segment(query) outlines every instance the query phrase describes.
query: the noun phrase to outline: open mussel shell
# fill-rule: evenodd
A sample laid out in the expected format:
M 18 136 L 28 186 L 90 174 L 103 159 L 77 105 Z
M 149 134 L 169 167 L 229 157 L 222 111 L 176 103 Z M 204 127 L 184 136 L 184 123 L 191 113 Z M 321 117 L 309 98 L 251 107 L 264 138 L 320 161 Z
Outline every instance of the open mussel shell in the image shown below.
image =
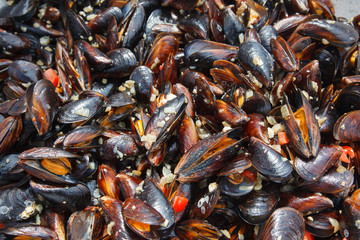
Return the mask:
M 337 162 L 341 155 L 343 151 L 341 147 L 334 145 L 328 146 L 322 146 L 317 156 L 311 159 L 305 160 L 296 156 L 295 163 L 294 167 L 300 177 L 307 181 L 317 181 L 331 166 Z
M 44 180 L 57 183 L 70 184 L 76 184 L 78 180 L 75 176 L 75 170 L 76 160 L 81 160 L 80 156 L 64 150 L 54 148 L 44 147 L 36 147 L 22 152 L 19 156 L 18 165 L 31 175 Z
M 7 18 L 12 17 L 20 21 L 24 21 L 25 22 L 31 19 L 31 18 L 36 12 L 37 8 L 39 4 L 39 1 L 35 0 L 23 0 L 19 1 L 15 1 L 17 2 L 13 4 L 8 4 L 3 1 L 2 2 L 0 8 L 0 14 L 2 18 Z
M 305 222 L 300 212 L 292 208 L 284 207 L 286 208 L 280 208 L 274 211 L 267 221 L 260 234 L 258 239 L 265 240 L 278 240 L 280 235 L 282 240 L 303 240 L 305 233 Z
M 68 220 L 67 229 L 67 239 L 71 240 L 82 239 L 87 240 L 96 239 L 100 238 L 103 228 L 104 223 L 104 219 L 102 211 L 99 207 L 93 206 L 85 209 L 81 211 L 73 212 Z
M 244 141 L 244 139 L 240 140 L 235 140 L 239 135 L 239 129 L 234 129 L 224 133 L 218 133 L 200 141 L 187 151 L 181 158 L 173 173 L 178 174 L 178 181 L 183 182 L 190 182 L 199 181 L 215 174 L 222 168 L 225 166 L 226 162 L 236 156 L 240 148 Z
M 238 206 L 241 218 L 245 221 L 251 224 L 261 224 L 265 222 L 269 217 L 274 210 L 279 200 L 279 195 L 278 190 L 273 186 L 268 186 L 260 190 L 255 190 L 243 197 L 242 197 L 240 202 Z
M 59 105 L 59 100 L 57 94 L 56 94 L 54 85 L 49 81 L 43 79 L 29 86 L 26 92 L 26 103 L 29 115 L 32 121 L 40 136 L 46 133 L 50 128 L 55 118 Z
M 356 119 L 360 117 L 360 110 L 356 110 L 356 111 L 349 112 L 341 116 L 336 122 L 333 128 L 333 134 L 334 138 L 344 143 L 352 141 L 360 141 L 360 134 L 359 132 L 360 126 Z
M 250 158 L 253 165 L 259 172 L 266 176 L 270 178 L 271 181 L 278 183 L 284 183 L 290 180 L 292 173 L 291 175 L 293 169 L 292 165 L 289 160 L 280 153 L 275 150 L 271 147 L 255 137 L 250 137 L 249 148 Z
M 48 184 L 33 180 L 30 180 L 30 186 L 37 196 L 44 198 L 48 202 L 53 206 L 58 208 L 62 210 L 70 211 L 71 212 L 83 209 L 89 205 L 91 201 L 91 194 L 89 189 L 85 184 L 80 183 L 73 185 Z
M 281 114 L 284 119 L 284 123 L 286 132 L 289 139 L 289 145 L 295 152 L 304 157 L 307 158 L 316 156 L 318 154 L 320 147 L 320 130 L 312 108 L 309 102 L 303 94 L 302 92 L 298 92 L 300 96 L 295 100 L 299 102 L 299 106 L 296 112 L 293 112 L 286 96 L 285 98 L 286 104 L 281 107 Z
M 335 207 L 331 199 L 319 193 L 315 193 L 303 191 L 295 191 L 293 192 L 285 192 L 281 193 L 279 202 L 278 207 L 291 207 L 297 210 L 303 214 L 306 215 L 317 213 L 318 212 Z
M 24 220 L 29 218 L 35 215 L 40 212 L 43 208 L 39 201 L 33 192 L 30 188 L 18 187 L 11 187 L 0 189 L 0 210 L 1 208 L 0 215 L 0 222 L 12 222 Z

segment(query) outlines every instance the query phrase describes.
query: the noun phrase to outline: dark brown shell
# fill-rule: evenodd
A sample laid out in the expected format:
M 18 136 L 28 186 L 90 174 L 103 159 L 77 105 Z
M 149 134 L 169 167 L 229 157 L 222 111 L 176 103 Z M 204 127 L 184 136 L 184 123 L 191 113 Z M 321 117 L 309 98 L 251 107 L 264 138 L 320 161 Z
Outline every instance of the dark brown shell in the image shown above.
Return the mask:
M 258 239 L 267 240 L 277 240 L 280 235 L 282 240 L 303 240 L 305 233 L 305 222 L 300 212 L 292 208 L 280 208 L 274 211 L 266 223 L 260 234 Z
M 339 140 L 344 143 L 352 141 L 360 141 L 360 126 L 358 122 L 357 123 L 357 119 L 360 115 L 360 110 L 356 110 L 345 114 L 340 117 L 336 122 L 333 128 L 333 135 L 335 139 Z

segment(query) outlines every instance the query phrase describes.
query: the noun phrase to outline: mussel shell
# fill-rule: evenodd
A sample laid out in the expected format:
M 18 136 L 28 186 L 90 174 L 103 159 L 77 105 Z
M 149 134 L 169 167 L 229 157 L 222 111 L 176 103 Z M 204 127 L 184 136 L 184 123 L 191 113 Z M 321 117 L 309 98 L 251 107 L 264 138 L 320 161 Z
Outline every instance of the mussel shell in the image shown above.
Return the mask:
M 139 194 L 135 195 L 141 200 L 148 203 L 152 207 L 158 212 L 159 212 L 164 220 L 166 220 L 166 225 L 162 226 L 157 230 L 163 234 L 169 234 L 173 230 L 175 223 L 175 213 L 173 208 L 169 201 L 165 196 L 163 192 L 156 184 L 152 178 L 145 178 L 143 186 L 143 191 Z
M 177 235 L 182 240 L 192 240 L 203 239 L 207 239 L 211 240 L 220 239 L 221 233 L 217 228 L 203 220 L 186 220 L 177 225 L 175 231 Z
M 187 62 L 191 69 L 192 68 L 200 67 L 198 68 L 208 69 L 212 67 L 214 62 L 218 60 L 222 60 L 235 61 L 237 58 L 238 47 L 206 40 L 193 40 L 185 46 L 184 51 L 185 57 Z
M 110 138 L 104 141 L 104 143 L 100 146 L 100 150 L 99 150 L 101 158 L 108 161 L 122 160 L 128 158 L 126 157 L 131 157 L 135 156 L 139 153 L 139 149 L 133 137 L 127 134 L 120 134 L 120 135 Z
M 303 240 L 305 233 L 305 222 L 300 212 L 292 208 L 280 208 L 274 211 L 267 221 L 259 236 L 259 239 L 266 240 L 277 240 L 280 235 L 282 240 Z
M 134 197 L 136 192 L 136 189 L 142 181 L 142 180 L 140 177 L 127 175 L 126 173 L 118 173 L 116 176 L 117 183 L 120 189 L 122 195 L 125 199 Z
M 271 52 L 271 48 L 270 43 L 271 39 L 276 39 L 278 34 L 274 27 L 271 25 L 264 25 L 266 26 L 262 27 L 258 33 L 261 41 L 261 44 L 265 47 L 268 52 Z
M 105 69 L 99 74 L 104 77 L 115 78 L 124 77 L 130 75 L 133 70 L 138 64 L 135 56 L 129 49 L 125 48 L 119 48 L 111 51 L 107 53 L 107 55 L 113 62 L 113 66 Z
M 135 85 L 136 97 L 139 102 L 144 103 L 149 103 L 150 101 L 151 96 L 152 92 L 151 89 L 155 84 L 155 79 L 153 71 L 149 68 L 145 66 L 140 66 L 136 68 L 135 68 L 131 74 L 129 78 L 135 81 Z
M 29 115 L 40 136 L 46 133 L 50 128 L 56 116 L 59 105 L 59 100 L 57 94 L 56 94 L 54 85 L 48 80 L 40 80 L 34 84 L 30 85 L 27 90 L 26 95 L 26 103 Z
M 9 116 L 0 123 L 0 155 L 10 150 L 15 143 L 18 139 L 21 134 L 23 129 L 23 125 L 22 120 L 20 116 Z
M 356 83 L 351 83 L 346 85 L 341 91 L 336 100 L 335 105 L 337 111 L 341 114 L 356 110 L 360 110 L 360 82 L 354 82 Z
M 174 131 L 178 121 L 179 121 L 184 113 L 186 108 L 187 102 L 186 96 L 182 94 L 173 99 L 168 101 L 163 105 L 159 107 L 155 110 L 153 114 L 150 118 L 144 132 L 145 143 L 145 147 L 152 152 L 160 149 L 165 140 L 168 139 L 173 131 Z M 147 140 L 149 136 L 150 137 L 156 138 L 155 142 Z M 165 124 L 160 124 L 160 122 L 163 123 Z
M 108 224 L 114 223 L 114 225 L 112 226 L 110 231 L 113 238 L 116 239 L 128 240 L 137 239 L 137 236 L 126 226 L 122 210 L 122 205 L 123 205 L 121 201 L 107 196 L 104 196 L 100 198 L 101 205 L 103 210 L 108 218 Z
M 103 229 L 104 222 L 104 218 L 101 209 L 93 206 L 94 207 L 89 207 L 81 211 L 75 212 L 69 217 L 67 227 L 67 238 L 70 240 L 80 239 L 87 240 L 98 239 Z
M 118 24 L 123 18 L 123 14 L 120 8 L 116 6 L 112 6 L 107 8 L 96 16 L 95 18 L 90 21 L 87 25 L 93 32 L 103 32 L 106 27 L 111 16 L 114 16 Z
M 354 44 L 359 39 L 359 35 L 355 29 L 351 25 L 337 21 L 329 20 L 314 20 L 300 24 L 297 30 L 299 33 L 313 38 L 321 41 L 324 39 L 329 42 L 329 44 L 336 46 L 343 47 L 348 47 Z
M 79 100 L 70 102 L 64 105 L 59 109 L 57 117 L 57 120 L 61 123 L 69 124 L 70 123 L 82 123 L 87 121 L 93 117 L 99 110 L 102 106 L 104 100 L 104 96 L 91 96 L 93 97 L 88 97 L 80 99 Z
M 284 119 L 284 123 L 287 135 L 289 139 L 289 146 L 297 153 L 302 156 L 306 158 L 317 155 L 319 151 L 320 147 L 320 130 L 312 108 L 309 102 L 303 94 L 304 93 L 300 92 L 299 103 L 300 108 L 302 107 L 304 112 L 302 121 L 305 121 L 304 126 L 306 123 L 308 138 L 307 144 L 302 134 L 307 134 L 303 133 L 297 122 L 289 104 L 286 97 L 285 99 L 287 103 L 282 108 L 288 109 L 283 113 L 282 109 L 282 114 Z
M 307 181 L 316 181 L 338 160 L 341 155 L 343 151 L 341 147 L 333 145 L 334 146 L 322 146 L 317 156 L 313 158 L 305 160 L 300 158 L 296 155 L 294 167 L 300 177 Z
M 331 199 L 325 196 L 318 193 L 307 192 L 303 191 L 295 191 L 293 192 L 287 192 L 281 193 L 280 197 L 280 201 L 277 207 L 290 207 L 295 209 L 305 215 L 313 214 L 324 210 L 329 209 L 335 207 Z
M 360 141 L 360 136 L 359 134 L 360 126 L 356 119 L 360 117 L 360 110 L 356 110 L 356 111 L 349 112 L 341 116 L 336 122 L 333 128 L 333 134 L 334 138 L 341 141 L 341 142 Z
M 100 128 L 100 127 L 93 125 L 85 125 L 87 126 L 82 126 L 78 127 L 66 134 L 63 140 L 63 148 L 66 150 L 70 150 L 68 149 L 82 151 L 91 148 L 97 145 L 99 143 L 92 144 L 93 140 L 97 138 L 101 133 L 102 132 Z
M 20 154 L 11 154 L 7 155 L 3 155 L 0 159 L 0 186 L 6 185 L 10 183 L 15 182 L 21 179 L 25 174 L 25 172 L 20 169 L 17 165 L 18 155 Z
M 32 82 L 36 82 L 40 80 L 42 77 L 42 72 L 41 68 L 37 65 L 31 62 L 23 60 L 17 60 L 8 66 L 8 72 L 10 77 L 17 81 L 24 83 Z
M 140 5 L 135 8 L 134 12 L 129 21 L 123 41 L 122 47 L 127 48 L 133 48 L 141 37 L 144 30 L 144 27 L 146 22 L 146 18 L 145 9 Z
M 205 194 L 201 195 L 195 200 L 193 205 L 191 207 L 190 205 L 189 214 L 189 219 L 206 219 L 211 213 L 215 207 L 218 201 L 220 194 L 220 188 L 216 185 L 217 187 L 211 191 L 205 193 Z
M 232 138 L 236 136 L 239 130 L 240 129 L 236 129 L 223 133 L 218 133 L 200 141 L 187 151 L 181 158 L 179 162 L 174 171 L 174 173 L 178 175 L 178 180 L 181 182 L 188 182 L 199 181 L 205 178 L 215 174 L 223 167 L 228 160 L 234 157 L 242 144 L 243 144 L 244 140 L 235 141 L 227 146 L 220 149 L 212 149 L 219 143 L 227 138 Z
M 90 66 L 94 68 L 96 70 L 100 70 L 100 71 L 104 69 L 109 68 L 113 65 L 113 60 L 111 59 L 102 52 L 87 42 L 83 40 L 79 40 L 75 42 L 75 44 L 83 53 Z
M 358 227 L 358 222 L 360 215 L 360 208 L 359 201 L 353 201 L 355 200 L 349 197 L 344 200 L 343 206 L 341 210 L 342 213 L 340 217 L 340 234 L 350 240 L 352 240 L 359 239 L 360 235 L 360 231 Z
M 339 217 L 336 212 L 330 211 L 325 211 L 327 212 L 322 212 L 312 215 L 306 219 L 306 228 L 312 235 L 317 236 L 322 238 L 329 237 L 336 233 L 339 229 Z
M 270 178 L 270 180 L 279 183 L 283 183 L 289 181 L 292 175 L 293 168 L 291 164 L 288 159 L 283 156 L 278 152 L 260 140 L 255 137 L 250 138 L 249 146 L 250 158 L 253 165 L 259 172 Z
M 116 173 L 113 169 L 108 166 L 104 164 L 103 164 L 99 166 L 98 171 L 97 180 L 98 186 L 102 193 L 106 196 L 112 197 L 112 198 L 116 199 L 120 199 L 120 190 L 118 184 L 117 185 Z
M 34 194 L 30 188 L 23 188 L 13 187 L 11 188 L 5 188 L 0 190 L 0 200 L 1 198 L 0 205 L 0 222 L 13 222 L 27 219 L 35 215 L 39 212 L 42 207 L 39 203 L 39 201 Z
M 88 40 L 91 35 L 90 29 L 88 27 L 84 22 L 80 16 L 72 10 L 70 9 L 66 11 L 66 16 L 67 24 L 71 34 L 74 39 L 75 40 L 79 40 L 84 39 Z
M 242 198 L 238 206 L 240 213 L 241 218 L 245 221 L 251 224 L 261 224 L 265 222 L 269 217 L 274 210 L 279 200 L 279 195 L 277 191 L 271 188 L 268 188 L 263 190 L 253 191 Z
M 5 234 L 10 236 L 14 236 L 15 240 L 17 238 L 43 239 L 58 239 L 56 232 L 51 230 L 51 229 L 41 226 L 37 225 L 24 224 L 20 224 L 18 225 L 12 226 L 7 228 L 2 231 Z
M 244 172 L 240 173 L 240 171 L 238 172 L 232 173 L 228 175 L 220 177 L 220 184 L 219 182 L 221 192 L 222 194 L 236 198 L 242 196 L 249 194 L 253 189 L 255 185 L 255 181 Z
M 326 193 L 330 193 L 336 196 L 340 195 L 344 192 L 345 196 L 350 189 L 350 187 L 353 183 L 354 179 L 354 175 L 347 169 L 342 166 L 338 167 L 334 167 L 330 168 L 325 174 L 316 181 L 306 181 L 300 184 L 302 186 L 310 191 Z
M 42 183 L 31 180 L 30 185 L 35 194 L 39 195 L 45 199 L 53 206 L 59 207 L 61 209 L 66 210 L 72 212 L 83 209 L 89 205 L 91 201 L 91 195 L 90 191 L 87 186 L 81 183 L 71 186 L 61 185 L 57 185 Z
M 223 10 L 224 18 L 224 26 L 223 26 L 226 39 L 230 44 L 234 45 L 238 45 L 240 44 L 239 39 L 239 35 L 245 32 L 246 28 L 240 21 L 239 19 L 231 9 L 232 8 L 228 7 Z

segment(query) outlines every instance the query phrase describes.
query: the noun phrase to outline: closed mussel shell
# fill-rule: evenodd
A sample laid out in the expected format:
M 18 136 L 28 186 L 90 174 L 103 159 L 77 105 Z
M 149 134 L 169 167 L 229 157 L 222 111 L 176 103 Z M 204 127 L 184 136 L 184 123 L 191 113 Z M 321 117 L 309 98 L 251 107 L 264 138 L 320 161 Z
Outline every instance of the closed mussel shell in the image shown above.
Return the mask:
M 325 211 L 327 212 L 322 212 L 309 216 L 305 219 L 306 221 L 306 228 L 312 235 L 324 238 L 329 237 L 334 234 L 338 231 L 340 226 L 338 220 L 339 222 L 339 216 L 333 211 Z
M 223 167 L 227 161 L 236 156 L 237 153 L 244 141 L 242 140 L 235 140 L 235 136 L 237 138 L 239 129 L 234 129 L 224 133 L 218 133 L 200 141 L 191 148 L 183 155 L 175 169 L 174 173 L 178 175 L 178 180 L 181 182 L 190 182 L 199 181 L 205 178 L 215 174 Z
M 317 156 L 313 158 L 305 160 L 297 156 L 296 155 L 294 167 L 300 177 L 307 181 L 316 181 L 338 160 L 342 153 L 342 148 L 338 146 L 334 145 L 328 146 L 322 146 Z
M 281 193 L 280 197 L 280 201 L 277 207 L 291 207 L 298 210 L 300 212 L 305 215 L 311 214 L 328 209 L 332 208 L 334 205 L 331 199 L 319 193 L 315 193 L 303 191 L 296 191 L 292 192 L 287 192 Z
M 279 183 L 283 183 L 289 181 L 292 175 L 291 175 L 293 168 L 291 164 L 286 157 L 283 156 L 278 152 L 260 140 L 254 137 L 250 137 L 249 148 L 250 158 L 253 165 L 259 172 L 266 176 L 270 178 L 271 181 Z
M 282 240 L 303 240 L 305 233 L 305 222 L 300 212 L 292 208 L 284 207 L 286 208 L 280 208 L 274 211 L 267 221 L 261 232 L 258 239 L 267 240 L 277 240 L 280 235 Z
M 91 200 L 91 194 L 89 188 L 85 185 L 81 183 L 72 186 L 42 183 L 42 182 L 31 180 L 30 185 L 32 189 L 37 195 L 42 197 L 52 205 L 57 207 L 62 210 L 69 211 L 71 212 L 83 209 L 89 205 Z
M 356 110 L 345 114 L 340 117 L 336 122 L 333 129 L 333 134 L 334 138 L 341 141 L 342 142 L 359 141 L 360 139 L 360 133 L 359 135 L 360 126 L 358 122 L 357 123 L 357 119 L 360 115 L 360 110 Z
M 56 115 L 59 105 L 59 101 L 55 89 L 54 85 L 49 81 L 43 79 L 29 86 L 26 93 L 26 103 L 29 115 L 32 121 L 40 136 L 46 133 L 50 128 Z
M 348 24 L 337 21 L 329 20 L 314 20 L 300 24 L 297 30 L 300 34 L 308 36 L 317 40 L 323 41 L 327 41 L 329 44 L 341 47 L 348 47 L 354 44 L 359 39 L 359 35 L 355 29 Z
M 240 202 L 238 206 L 240 213 L 241 218 L 247 222 L 251 224 L 260 224 L 265 222 L 269 217 L 274 210 L 279 200 L 279 196 L 278 191 L 274 186 L 268 186 L 260 190 L 255 190 L 243 197 Z
M 360 235 L 359 223 L 360 215 L 360 206 L 359 195 L 360 191 L 356 190 L 351 196 L 346 198 L 344 202 L 341 210 L 340 223 L 340 234 L 350 240 L 352 240 L 359 239 Z
M 18 187 L 10 187 L 8 188 L 0 189 L 0 210 L 1 208 L 0 215 L 0 222 L 13 222 L 27 219 L 39 213 L 42 209 L 42 205 L 40 205 L 38 200 L 33 192 L 30 188 Z

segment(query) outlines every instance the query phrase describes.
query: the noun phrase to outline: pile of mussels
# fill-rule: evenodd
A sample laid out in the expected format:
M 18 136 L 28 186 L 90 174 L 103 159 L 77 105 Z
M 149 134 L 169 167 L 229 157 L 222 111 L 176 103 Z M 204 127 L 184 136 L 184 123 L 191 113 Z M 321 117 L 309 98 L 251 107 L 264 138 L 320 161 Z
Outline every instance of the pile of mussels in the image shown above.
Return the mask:
M 334 8 L 330 0 L 114 0 L 0 0 L 0 239 L 103 239 L 170 239 L 174 240 L 211 239 L 307 240 L 312 239 L 360 239 L 360 192 L 358 188 L 360 171 L 360 74 L 360 15 L 351 20 L 335 17 Z

